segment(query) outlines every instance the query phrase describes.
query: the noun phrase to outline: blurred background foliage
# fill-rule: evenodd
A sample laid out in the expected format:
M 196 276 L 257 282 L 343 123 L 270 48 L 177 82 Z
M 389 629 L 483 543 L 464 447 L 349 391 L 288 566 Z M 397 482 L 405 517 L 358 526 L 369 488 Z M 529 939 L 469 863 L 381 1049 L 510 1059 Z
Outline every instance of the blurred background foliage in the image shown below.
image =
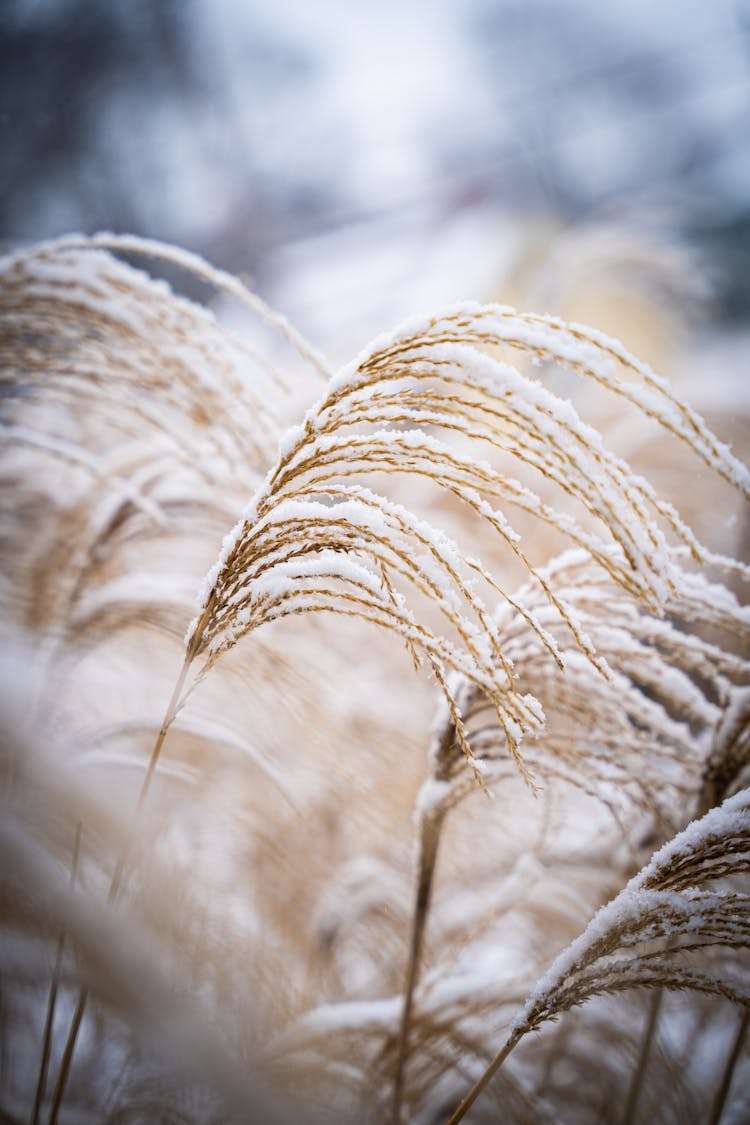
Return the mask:
M 750 4 L 745 0 L 627 0 L 420 0 L 347 3 L 343 0 L 107 0 L 4 0 L 0 32 L 0 239 L 8 246 L 74 230 L 124 229 L 180 243 L 243 275 L 323 344 L 339 337 L 344 317 L 356 342 L 412 308 L 469 294 L 514 299 L 502 291 L 520 259 L 528 265 L 551 232 L 593 223 L 659 223 L 703 253 L 710 265 L 715 316 L 737 324 L 750 316 Z

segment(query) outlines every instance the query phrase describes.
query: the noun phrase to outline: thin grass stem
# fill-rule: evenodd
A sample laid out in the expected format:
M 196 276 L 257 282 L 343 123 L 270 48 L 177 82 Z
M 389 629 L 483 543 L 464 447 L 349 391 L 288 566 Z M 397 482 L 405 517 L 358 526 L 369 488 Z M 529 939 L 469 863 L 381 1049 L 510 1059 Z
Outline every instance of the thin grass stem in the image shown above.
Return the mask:
M 425 816 L 421 819 L 418 868 L 419 874 L 412 923 L 409 957 L 404 988 L 404 1001 L 398 1039 L 392 1108 L 392 1125 L 398 1125 L 401 1120 L 401 1107 L 403 1092 L 404 1069 L 408 1052 L 410 1027 L 414 993 L 419 977 L 424 936 L 431 898 L 433 881 L 442 826 L 445 813 L 441 812 Z
M 624 1125 L 633 1125 L 641 1091 L 658 1022 L 663 998 L 663 990 L 657 990 L 651 994 L 648 1015 L 636 1066 L 632 1075 L 625 1109 L 622 1120 Z
M 79 992 L 76 1007 L 71 1022 L 56 1082 L 53 1093 L 48 1125 L 57 1125 L 58 1119 L 68 1080 L 78 1036 L 88 1001 L 88 989 L 82 988 Z
M 51 1053 L 52 1035 L 62 967 L 62 960 L 66 935 L 64 927 L 61 927 L 58 935 L 53 973 L 49 993 L 43 1033 L 42 1050 L 34 1103 L 30 1125 L 38 1125 L 42 1105 L 46 1091 L 46 1086 Z M 79 821 L 76 825 L 71 863 L 70 882 L 71 889 L 75 886 L 79 856 L 82 826 Z
M 476 1083 L 464 1098 L 449 1119 L 447 1125 L 455 1125 L 463 1119 L 465 1115 L 505 1061 L 524 1034 L 524 1028 L 517 1028 Z
M 746 1009 L 742 1015 L 722 1077 L 720 1085 L 715 1096 L 709 1121 L 709 1125 L 719 1125 L 728 1094 L 731 1086 L 735 1068 L 744 1044 L 750 1024 L 750 1012 Z

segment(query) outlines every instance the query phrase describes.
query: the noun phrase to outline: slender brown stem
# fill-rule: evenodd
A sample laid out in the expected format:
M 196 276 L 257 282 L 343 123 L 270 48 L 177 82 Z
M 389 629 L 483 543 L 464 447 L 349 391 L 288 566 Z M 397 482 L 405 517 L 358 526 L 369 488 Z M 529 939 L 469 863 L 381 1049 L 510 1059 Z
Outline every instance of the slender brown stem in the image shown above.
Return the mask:
M 709 1125 L 719 1125 L 722 1114 L 732 1081 L 734 1070 L 743 1047 L 750 1023 L 750 1012 L 746 1008 L 742 1015 L 734 1040 L 730 1054 L 725 1067 L 720 1086 L 715 1096 L 709 1121 Z
M 139 816 L 149 792 L 167 733 L 176 715 L 191 662 L 191 657 L 186 657 L 168 705 L 148 762 L 146 770 L 137 801 L 135 813 L 136 821 Z M 108 895 L 108 903 L 113 903 L 118 895 L 125 867 L 131 851 L 134 840 L 134 833 L 130 833 L 119 854 L 112 878 Z
M 69 1075 L 78 1035 L 85 1011 L 88 998 L 88 991 L 83 987 L 79 992 L 75 1011 L 70 1026 L 56 1082 L 53 1093 L 49 1119 L 49 1125 L 56 1125 L 63 1099 Z
M 168 731 L 178 710 L 187 675 L 193 659 L 193 650 L 189 650 L 176 683 L 150 756 L 136 805 L 136 822 L 149 792 L 161 751 Z M 69 1030 L 53 1095 L 48 1125 L 57 1125 L 58 1118 L 71 1068 L 75 1047 L 88 1000 L 88 990 L 83 986 L 79 992 L 76 1006 Z M 135 833 L 131 832 L 120 850 L 111 881 L 107 901 L 111 905 L 115 902 L 120 888 L 125 867 L 132 850 Z
M 428 916 L 441 829 L 445 814 L 441 811 L 423 816 L 420 823 L 420 831 L 417 890 L 413 914 L 409 957 L 404 988 L 404 1002 L 397 1045 L 397 1055 L 392 1107 L 392 1123 L 396 1125 L 400 1122 L 405 1061 L 408 1053 L 408 1044 L 414 993 L 418 981 L 425 928 Z
M 651 994 L 648 1016 L 636 1066 L 632 1076 L 625 1109 L 622 1120 L 624 1125 L 632 1125 L 637 1107 L 659 1018 L 663 997 L 663 990 L 659 989 Z
M 448 1121 L 447 1125 L 455 1125 L 462 1120 L 479 1095 L 486 1087 L 514 1048 L 524 1033 L 521 1027 L 516 1029 L 479 1079 L 461 1102 Z
M 58 935 L 53 973 L 49 993 L 43 1033 L 42 1051 L 31 1121 L 31 1125 L 38 1125 L 42 1104 L 44 1099 L 51 1051 L 52 1035 L 59 986 L 62 969 L 62 960 L 65 941 L 65 930 L 62 926 Z M 71 863 L 70 886 L 74 888 L 77 872 L 82 826 L 79 821 L 76 825 Z

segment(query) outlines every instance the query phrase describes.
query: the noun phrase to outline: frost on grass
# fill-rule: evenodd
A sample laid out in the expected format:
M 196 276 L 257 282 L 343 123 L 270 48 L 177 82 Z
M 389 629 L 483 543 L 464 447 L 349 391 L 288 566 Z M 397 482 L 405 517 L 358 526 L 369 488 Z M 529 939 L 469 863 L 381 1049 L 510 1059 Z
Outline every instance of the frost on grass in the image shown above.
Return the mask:
M 736 981 L 682 964 L 679 954 L 719 945 L 736 949 L 750 946 L 750 896 L 735 886 L 719 890 L 712 885 L 718 880 L 745 874 L 750 870 L 750 793 L 745 789 L 704 815 L 663 846 L 612 902 L 598 912 L 581 936 L 565 950 L 537 985 L 512 1026 L 513 1038 L 539 1026 L 542 1022 L 599 992 L 609 992 L 638 986 L 688 988 L 723 995 L 750 1007 L 750 991 L 743 980 Z
M 591 801 L 630 859 L 648 838 L 668 835 L 746 783 L 748 762 L 748 610 L 737 598 L 748 568 L 699 542 L 690 520 L 608 445 L 596 422 L 547 384 L 551 364 L 591 384 L 701 460 L 715 478 L 748 495 L 748 470 L 669 386 L 617 343 L 590 329 L 493 305 L 462 303 L 384 334 L 332 378 L 318 353 L 239 282 L 185 251 L 129 237 L 107 235 L 46 243 L 0 262 L 0 352 L 3 386 L 4 484 L 18 502 L 3 511 L 8 614 L 74 668 L 62 685 L 111 656 L 117 683 L 101 700 L 88 679 L 59 713 L 89 716 L 70 754 L 71 769 L 134 775 L 148 762 L 141 803 L 155 774 L 153 855 L 172 849 L 191 862 L 192 895 L 176 902 L 176 945 L 196 941 L 196 957 L 183 960 L 182 995 L 197 994 L 243 1064 L 271 1040 L 270 1061 L 327 1113 L 349 1121 L 368 1098 L 381 1118 L 435 1119 L 488 1059 L 499 1017 L 521 1005 L 530 982 L 633 871 L 612 849 L 573 866 L 544 853 L 516 807 L 519 773 L 546 797 Z M 743 945 L 743 892 L 720 881 L 746 869 L 746 809 L 732 797 L 721 817 L 704 821 L 654 861 L 544 975 L 512 1034 L 597 994 L 635 984 L 689 986 L 746 1000 L 731 961 Z M 426 780 L 415 804 L 419 864 L 412 907 L 406 840 L 412 796 L 424 774 L 400 728 L 415 722 L 411 679 L 389 668 L 369 704 L 334 699 L 343 667 L 360 688 L 367 654 L 321 646 L 311 614 L 355 619 L 399 641 L 441 692 Z M 111 250 L 184 270 L 274 328 L 293 358 L 288 367 L 222 325 L 221 318 L 112 255 Z M 236 868 L 201 840 L 212 801 L 222 825 L 237 814 L 247 861 Z M 142 877 L 109 849 L 97 858 L 94 893 L 126 871 L 118 925 L 132 911 Z M 193 590 L 212 559 L 185 642 L 187 660 L 149 760 L 168 692 L 156 673 L 178 662 Z M 508 1071 L 499 1081 L 504 1115 L 542 1120 L 541 1104 Z M 289 384 L 298 377 L 313 404 L 284 431 Z M 437 920 L 429 912 L 439 842 L 447 861 Z M 729 948 L 726 960 L 688 961 L 719 941 Z M 237 787 L 227 760 L 248 762 L 252 781 Z M 409 917 L 413 936 L 406 985 L 399 980 Z M 249 1046 L 247 1010 L 257 1003 L 260 1032 Z M 515 859 L 504 854 L 512 830 L 522 841 Z M 573 1066 L 575 1036 L 557 1045 Z M 497 798 L 491 803 L 463 799 L 483 788 Z M 380 771 L 370 786 L 362 778 L 374 761 Z M 502 927 L 521 930 L 518 950 Z M 67 853 L 56 871 L 67 887 Z M 428 917 L 427 964 L 419 980 Z M 200 871 L 212 890 L 201 902 Z M 317 677 L 307 700 L 305 672 Z M 79 981 L 70 955 L 67 980 Z M 246 1002 L 249 965 L 255 990 Z
M 445 694 L 461 751 L 471 759 L 459 705 L 448 684 L 456 672 L 491 702 L 511 755 L 524 770 L 519 748 L 524 735 L 539 729 L 543 712 L 533 695 L 518 692 L 494 622 L 474 590 L 477 580 L 494 600 L 499 597 L 561 664 L 557 627 L 604 677 L 608 673 L 571 603 L 558 596 L 553 578 L 534 566 L 511 519 L 516 509 L 551 527 L 588 555 L 608 579 L 658 616 L 682 585 L 681 548 L 700 562 L 710 557 L 672 506 L 622 460 L 609 452 L 597 431 L 579 417 L 573 405 L 487 350 L 504 346 L 553 360 L 623 396 L 685 444 L 747 496 L 750 475 L 670 388 L 613 341 L 587 329 L 498 307 L 465 304 L 428 319 L 417 319 L 379 340 L 333 379 L 303 421 L 281 439 L 277 460 L 224 545 L 203 587 L 201 608 L 186 637 L 191 658 L 206 653 L 209 664 L 248 632 L 277 617 L 317 610 L 359 616 L 398 634 L 416 659 L 425 658 Z M 529 573 L 542 597 L 532 608 L 504 591 L 482 563 L 399 504 L 355 481 L 399 474 L 424 479 L 477 516 Z M 540 494 L 492 464 L 495 454 L 503 454 L 561 490 L 579 506 L 580 516 L 553 508 Z M 445 633 L 420 620 L 396 591 L 400 584 L 425 596 L 443 614 Z M 380 586 L 331 563 L 332 553 L 355 555 L 380 581 Z M 270 581 L 273 570 L 285 581 Z
M 548 719 L 544 729 L 524 746 L 526 763 L 542 783 L 557 779 L 594 794 L 625 819 L 633 805 L 650 809 L 666 827 L 677 828 L 712 753 L 715 773 L 730 779 L 720 746 L 729 740 L 734 748 L 734 774 L 745 764 L 740 740 L 750 663 L 733 649 L 750 641 L 750 615 L 728 589 L 686 569 L 658 615 L 632 598 L 582 550 L 566 552 L 544 568 L 543 575 L 579 623 L 608 673 L 603 677 L 573 646 L 559 619 L 532 583 L 514 593 L 514 603 L 525 607 L 553 639 L 561 667 L 551 657 L 549 648 L 506 605 L 499 608 L 494 623 L 501 651 L 513 667 L 518 683 L 540 700 Z M 452 685 L 476 759 L 482 760 L 485 782 L 501 784 L 509 776 L 500 734 L 481 694 L 466 680 L 456 679 Z M 447 711 L 438 712 L 432 738 L 430 787 L 439 782 L 440 808 L 451 808 L 474 788 Z M 676 557 L 671 563 L 677 576 L 683 564 Z

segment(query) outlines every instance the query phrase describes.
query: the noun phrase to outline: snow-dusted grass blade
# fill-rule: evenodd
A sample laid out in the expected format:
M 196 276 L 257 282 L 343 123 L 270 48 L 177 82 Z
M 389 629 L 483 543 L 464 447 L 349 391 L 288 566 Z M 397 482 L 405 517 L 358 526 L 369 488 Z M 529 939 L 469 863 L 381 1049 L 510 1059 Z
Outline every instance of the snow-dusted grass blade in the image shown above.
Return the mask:
M 640 987 L 686 989 L 723 996 L 750 1009 L 750 992 L 744 982 L 731 980 L 727 975 L 685 963 L 679 955 L 717 946 L 738 949 L 750 947 L 750 896 L 735 887 L 719 888 L 712 885 L 718 880 L 750 872 L 750 792 L 745 789 L 694 823 L 661 848 L 614 900 L 598 912 L 584 932 L 561 954 L 537 985 L 512 1025 L 504 1046 L 449 1120 L 451 1125 L 460 1121 L 513 1049 L 528 1032 L 595 995 Z

